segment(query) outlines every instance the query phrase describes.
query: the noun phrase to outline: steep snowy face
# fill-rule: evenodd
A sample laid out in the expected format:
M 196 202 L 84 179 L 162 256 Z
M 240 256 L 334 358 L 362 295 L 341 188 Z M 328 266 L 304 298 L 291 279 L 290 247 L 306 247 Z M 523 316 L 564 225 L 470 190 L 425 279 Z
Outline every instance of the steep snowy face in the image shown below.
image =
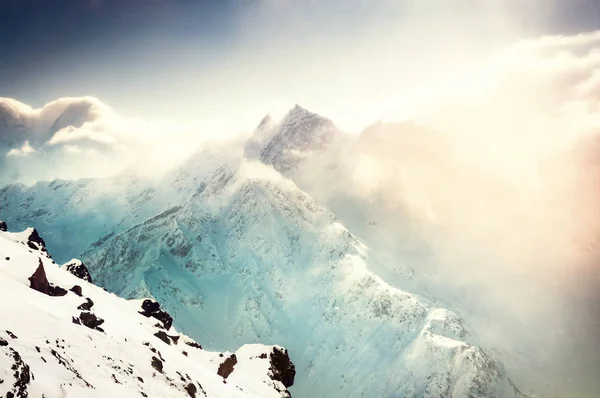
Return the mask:
M 56 398 L 70 396 L 85 398 L 126 397 L 223 397 L 290 398 L 287 388 L 294 383 L 295 371 L 286 349 L 278 346 L 250 345 L 242 347 L 234 353 L 209 352 L 187 336 L 179 333 L 166 322 L 170 317 L 151 299 L 127 301 L 105 291 L 57 266 L 31 235 L 34 229 L 19 233 L 0 232 L 0 311 L 2 315 L 2 329 L 0 335 L 0 396 L 15 398 L 37 397 Z
M 260 159 L 266 164 L 271 164 L 279 171 L 284 172 L 294 167 L 311 153 L 325 150 L 333 141 L 340 139 L 341 133 L 336 127 L 331 120 L 316 114 L 312 113 L 296 104 L 277 126 L 273 126 L 266 130 L 273 137 L 264 147 L 260 153 Z M 263 135 L 265 130 L 262 123 L 255 134 L 259 136 Z M 251 141 L 253 146 L 257 142 Z
M 179 173 L 171 185 L 185 200 L 111 238 L 86 252 L 84 259 L 97 283 L 123 296 L 132 298 L 153 295 L 174 317 L 176 326 L 207 346 L 223 349 L 250 342 L 279 342 L 287 347 L 297 366 L 298 378 L 292 392 L 299 397 L 350 396 L 455 397 L 513 397 L 517 395 L 500 361 L 489 352 L 477 346 L 461 319 L 451 312 L 431 305 L 425 300 L 392 287 L 368 270 L 369 251 L 337 221 L 335 217 L 292 183 L 265 165 L 239 160 L 220 164 L 216 159 L 224 157 L 214 154 L 200 154 Z
M 158 212 L 165 205 L 153 184 L 130 175 L 121 175 L 112 178 L 76 180 L 78 181 L 55 180 L 51 182 L 40 182 L 30 187 L 20 184 L 10 185 L 0 188 L 0 215 L 14 228 L 23 229 L 30 225 L 35 225 L 41 235 L 47 237 L 49 250 L 53 253 L 57 260 L 63 262 L 69 260 L 74 254 L 78 255 L 87 247 L 98 245 L 110 237 Z

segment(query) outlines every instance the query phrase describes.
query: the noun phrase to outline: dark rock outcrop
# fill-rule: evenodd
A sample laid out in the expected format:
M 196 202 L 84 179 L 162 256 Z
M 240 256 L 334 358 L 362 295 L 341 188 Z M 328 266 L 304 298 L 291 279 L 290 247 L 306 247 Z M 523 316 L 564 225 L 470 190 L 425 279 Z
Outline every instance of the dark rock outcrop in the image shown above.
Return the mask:
M 77 285 L 75 285 L 69 290 L 81 297 L 82 295 L 82 290 L 81 286 Z
M 90 311 L 94 304 L 92 300 L 90 298 L 86 298 L 86 302 L 84 303 L 83 303 L 76 308 L 79 310 L 86 311 Z
M 32 249 L 36 250 L 40 250 L 44 252 L 46 252 L 46 246 L 45 242 L 38 233 L 36 229 L 33 229 L 27 240 L 27 245 Z
M 185 344 L 191 347 L 196 348 L 201 350 L 203 349 L 202 346 L 195 341 L 191 340 L 185 340 Z
M 153 356 L 151 360 L 151 366 L 156 370 L 161 373 L 163 372 L 163 365 L 162 361 L 158 358 L 154 356 Z
M 12 357 L 13 361 L 11 368 L 14 372 L 13 374 L 14 382 L 10 391 L 8 391 L 6 397 L 23 398 L 27 398 L 29 395 L 27 389 L 32 378 L 32 374 L 29 366 L 23 360 L 18 352 L 12 348 L 8 348 Z
M 63 264 L 63 268 L 75 276 L 81 279 L 93 284 L 91 275 L 88 270 L 86 266 L 81 262 L 77 260 L 72 260 L 72 261 L 64 265 Z
M 287 350 L 274 347 L 273 351 L 270 355 L 270 360 L 271 364 L 270 369 L 270 376 L 272 380 L 276 380 L 282 382 L 285 387 L 288 388 L 292 386 L 294 382 L 296 373 L 294 364 L 290 360 Z
M 167 312 L 160 309 L 160 304 L 153 300 L 147 299 L 142 302 L 142 309 L 139 313 L 147 317 L 152 317 L 162 322 L 163 326 L 165 330 L 169 330 L 172 325 L 173 319 Z
M 7 231 L 7 225 L 5 221 L 0 220 L 0 231 L 5 232 Z
M 160 339 L 166 343 L 170 345 L 173 343 L 173 344 L 177 344 L 178 340 L 179 340 L 180 336 L 173 336 L 169 335 L 163 331 L 161 330 L 153 335 Z
M 189 383 L 185 388 L 186 391 L 191 398 L 196 398 L 197 389 L 195 385 L 193 383 Z
M 66 290 L 58 286 L 52 285 L 48 280 L 41 260 L 39 260 L 39 266 L 29 279 L 30 283 L 30 287 L 35 290 L 50 296 L 63 296 L 67 294 Z
M 219 367 L 217 373 L 217 374 L 225 379 L 233 372 L 234 368 L 234 367 L 237 363 L 237 358 L 235 354 L 232 354 L 231 356 L 226 359 L 225 360 Z
M 98 327 L 105 322 L 103 319 L 98 317 L 94 314 L 90 312 L 86 311 L 82 311 L 84 312 L 81 312 L 79 318 L 82 324 L 87 327 L 91 329 L 95 329 L 101 331 L 103 331 Z

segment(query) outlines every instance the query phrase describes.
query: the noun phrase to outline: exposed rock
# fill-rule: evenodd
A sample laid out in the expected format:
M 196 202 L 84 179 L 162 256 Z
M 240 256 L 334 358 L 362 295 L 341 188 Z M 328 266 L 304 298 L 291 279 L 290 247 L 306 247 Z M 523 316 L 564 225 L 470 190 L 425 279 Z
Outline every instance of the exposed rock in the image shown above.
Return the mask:
M 201 350 L 203 349 L 202 346 L 195 341 L 191 340 L 185 340 L 185 344 L 194 348 L 201 349 Z
M 290 360 L 287 350 L 274 347 L 272 352 L 270 355 L 271 366 L 269 370 L 271 379 L 282 382 L 285 387 L 288 388 L 292 386 L 294 382 L 296 373 L 294 364 Z
M 23 398 L 28 398 L 28 393 L 27 388 L 32 378 L 32 376 L 29 365 L 24 362 L 18 352 L 12 348 L 9 348 L 13 361 L 11 368 L 14 371 L 13 375 L 14 381 L 11 391 L 8 391 L 6 397 Z
M 142 302 L 142 309 L 139 313 L 147 317 L 152 317 L 162 322 L 163 326 L 165 330 L 169 330 L 172 325 L 173 319 L 167 312 L 160 309 L 160 304 L 153 300 L 147 299 Z
M 63 296 L 67 294 L 66 290 L 58 286 L 52 285 L 48 280 L 41 260 L 39 260 L 39 266 L 29 279 L 30 283 L 30 287 L 35 290 L 50 296 Z
M 168 335 L 163 331 L 159 331 L 153 335 L 155 336 L 163 341 L 170 346 L 171 342 Z
M 27 245 L 32 249 L 36 250 L 40 250 L 46 252 L 46 246 L 45 242 L 38 233 L 36 229 L 34 228 L 29 236 L 27 241 Z
M 82 295 L 82 290 L 81 286 L 77 285 L 75 285 L 69 290 L 81 297 Z
M 86 302 L 78 306 L 77 309 L 84 311 L 90 311 L 94 304 L 92 300 L 90 298 L 86 298 Z
M 189 383 L 185 388 L 186 391 L 191 398 L 196 398 L 197 389 L 195 385 L 193 383 Z
M 237 363 L 237 358 L 235 354 L 232 354 L 231 356 L 226 359 L 225 360 L 219 367 L 217 373 L 219 375 L 225 379 L 233 372 L 234 368 L 234 367 Z
M 166 343 L 170 345 L 171 345 L 172 342 L 175 346 L 176 345 L 180 337 L 179 335 L 173 336 L 169 335 L 163 331 L 161 330 L 153 335 L 157 337 Z
M 81 312 L 79 318 L 82 324 L 92 329 L 98 329 L 99 326 L 104 323 L 103 319 L 98 317 L 94 314 L 90 312 L 86 311 L 82 311 L 84 312 Z
M 163 372 L 163 364 L 161 360 L 154 356 L 153 355 L 151 362 L 151 366 L 156 370 L 161 373 Z
M 7 231 L 7 225 L 5 221 L 0 220 L 0 231 L 5 232 Z
M 90 283 L 93 283 L 91 275 L 88 270 L 84 263 L 78 260 L 74 259 L 69 262 L 63 265 L 63 268 L 75 276 Z
M 72 321 L 74 324 L 81 325 L 81 323 L 79 319 L 80 318 L 74 317 L 72 317 Z
M 1 338 L 0 339 L 0 347 L 5 346 L 9 345 L 8 344 L 8 343 L 5 339 Z

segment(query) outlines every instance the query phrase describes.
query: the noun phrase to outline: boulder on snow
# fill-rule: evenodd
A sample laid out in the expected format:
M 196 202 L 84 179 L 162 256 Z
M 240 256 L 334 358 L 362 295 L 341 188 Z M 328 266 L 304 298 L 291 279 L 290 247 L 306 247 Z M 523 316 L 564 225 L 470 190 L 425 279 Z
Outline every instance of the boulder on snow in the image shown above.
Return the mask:
M 296 373 L 294 364 L 290 360 L 287 349 L 274 347 L 270 357 L 271 366 L 270 367 L 270 376 L 272 380 L 276 380 L 282 382 L 285 387 L 288 388 L 292 386 L 294 382 Z
M 171 336 L 161 330 L 153 335 L 165 342 L 166 344 L 171 345 L 171 343 L 176 344 L 177 344 L 178 340 L 179 340 L 180 336 Z
M 39 259 L 39 266 L 29 279 L 30 283 L 30 287 L 35 290 L 50 296 L 63 296 L 67 294 L 66 290 L 58 286 L 52 285 L 48 280 L 41 259 Z
M 27 244 L 31 249 L 38 250 L 45 252 L 47 251 L 45 242 L 38 233 L 36 229 L 34 228 L 31 233 L 27 239 Z
M 167 312 L 160 309 L 160 304 L 156 301 L 149 299 L 145 299 L 142 304 L 142 309 L 139 313 L 147 317 L 152 317 L 162 322 L 163 326 L 165 330 L 169 330 L 172 325 L 173 319 Z
M 92 283 L 92 278 L 87 268 L 84 263 L 76 259 L 74 259 L 61 266 L 66 270 L 75 276 L 87 282 Z
M 5 221 L 0 220 L 0 231 L 5 232 L 7 231 L 7 225 Z
M 86 311 L 84 311 L 80 313 L 79 319 L 83 325 L 91 329 L 96 329 L 102 331 L 102 330 L 98 328 L 100 325 L 104 323 L 103 319 L 98 317 L 94 314 L 90 312 Z
M 77 285 L 75 285 L 69 290 L 81 297 L 82 295 L 82 290 L 81 286 Z
M 234 368 L 234 366 L 238 363 L 237 358 L 235 354 L 232 354 L 231 356 L 226 359 L 225 360 L 219 367 L 217 373 L 217 374 L 225 379 L 233 372 Z
M 77 309 L 84 311 L 90 311 L 94 304 L 92 300 L 90 298 L 86 298 L 86 302 L 78 306 Z

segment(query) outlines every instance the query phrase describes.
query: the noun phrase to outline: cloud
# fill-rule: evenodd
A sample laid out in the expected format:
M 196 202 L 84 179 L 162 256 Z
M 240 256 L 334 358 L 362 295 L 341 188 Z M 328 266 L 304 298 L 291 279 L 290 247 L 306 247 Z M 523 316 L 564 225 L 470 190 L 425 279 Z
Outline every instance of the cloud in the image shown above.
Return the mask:
M 25 141 L 25 142 L 22 147 L 18 148 L 14 148 L 8 151 L 7 156 L 26 156 L 37 151 L 30 146 L 29 141 Z
M 474 322 L 482 337 L 510 353 L 527 356 L 528 368 L 515 372 L 535 382 L 550 396 L 593 397 L 600 391 L 597 379 L 600 309 L 600 131 L 600 31 L 581 35 L 547 37 L 519 42 L 493 55 L 480 65 L 439 84 L 417 105 L 411 122 L 378 122 L 358 135 L 343 151 L 337 146 L 329 159 L 309 159 L 300 184 L 349 222 L 363 218 L 370 222 L 349 228 L 363 238 L 381 261 L 373 265 L 390 282 L 411 290 L 411 281 L 395 271 L 407 264 L 427 279 L 429 292 Z M 332 175 L 322 177 L 330 164 L 336 165 Z
M 17 181 L 28 183 L 44 179 L 63 178 L 67 179 L 104 176 L 116 173 L 134 164 L 138 165 L 141 173 L 154 174 L 163 172 L 188 157 L 203 141 L 229 137 L 234 134 L 215 121 L 185 123 L 163 119 L 148 120 L 120 115 L 114 110 L 94 97 L 69 97 L 55 100 L 37 109 L 10 98 L 0 98 L 0 183 Z

